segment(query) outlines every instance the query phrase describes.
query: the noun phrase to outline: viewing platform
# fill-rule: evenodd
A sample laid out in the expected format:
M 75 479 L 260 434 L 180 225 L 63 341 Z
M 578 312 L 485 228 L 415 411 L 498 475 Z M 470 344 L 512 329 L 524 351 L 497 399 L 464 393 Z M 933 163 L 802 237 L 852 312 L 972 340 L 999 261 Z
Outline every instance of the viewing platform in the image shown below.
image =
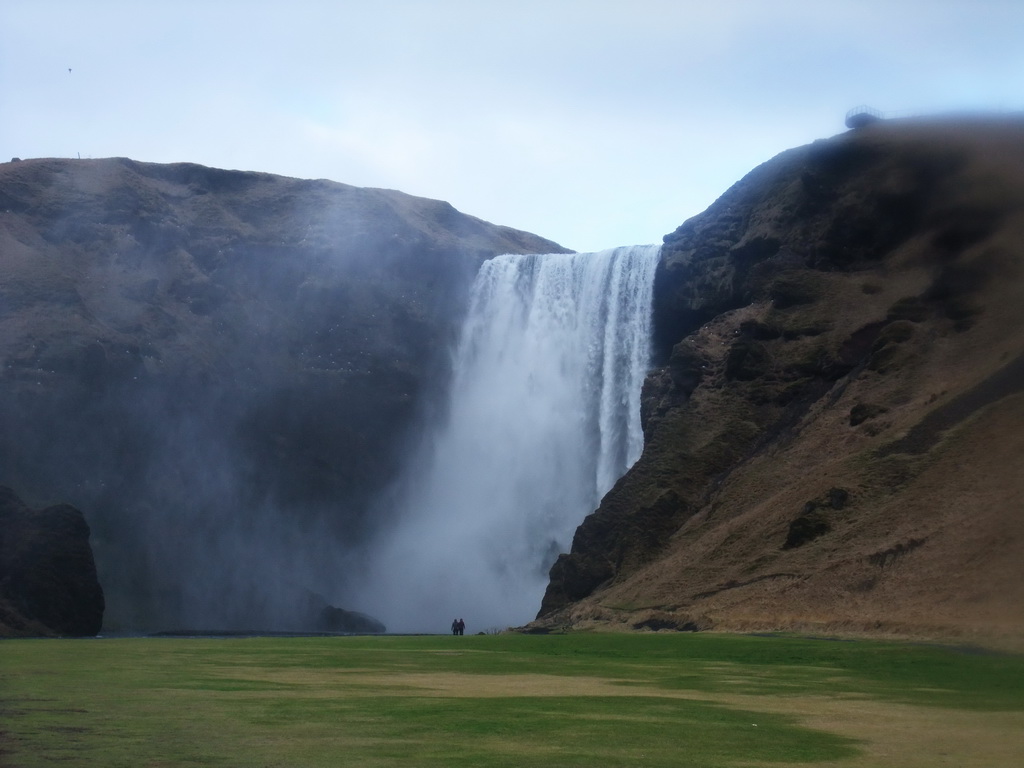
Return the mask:
M 857 129 L 878 121 L 884 119 L 884 115 L 880 111 L 865 105 L 861 105 L 853 108 L 847 112 L 845 119 L 845 125 L 851 129 Z

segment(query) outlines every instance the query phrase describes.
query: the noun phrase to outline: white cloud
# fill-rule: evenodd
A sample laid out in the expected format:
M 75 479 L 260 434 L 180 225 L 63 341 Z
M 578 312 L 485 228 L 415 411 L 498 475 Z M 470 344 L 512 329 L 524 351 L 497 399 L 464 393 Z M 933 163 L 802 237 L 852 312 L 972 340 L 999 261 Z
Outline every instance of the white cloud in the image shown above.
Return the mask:
M 657 239 L 719 195 L 744 172 L 783 149 L 841 131 L 845 109 L 864 102 L 892 111 L 1024 106 L 1024 5 L 1006 0 L 925 0 L 742 1 L 706 3 L 659 0 L 607 3 L 584 0 L 532 0 L 502 5 L 471 0 L 378 0 L 265 2 L 233 0 L 159 2 L 8 0 L 0 9 L 0 156 L 131 156 L 141 160 L 178 160 L 386 187 L 448 200 L 471 215 L 527 229 L 581 250 Z

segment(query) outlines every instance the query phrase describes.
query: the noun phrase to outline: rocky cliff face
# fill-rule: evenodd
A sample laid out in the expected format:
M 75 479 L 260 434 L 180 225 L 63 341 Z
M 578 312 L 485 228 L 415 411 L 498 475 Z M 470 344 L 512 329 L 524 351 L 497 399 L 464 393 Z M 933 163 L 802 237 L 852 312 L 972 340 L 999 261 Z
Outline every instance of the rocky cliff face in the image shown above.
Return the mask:
M 29 509 L 9 488 L 0 487 L 0 637 L 23 636 L 94 636 L 100 631 L 104 610 L 104 597 L 98 579 L 89 539 L 89 528 L 81 512 L 65 504 L 38 510 Z
M 179 164 L 158 166 L 121 159 L 85 161 L 40 159 L 0 164 L 0 479 L 36 504 L 71 503 L 87 512 L 101 576 L 107 590 L 109 627 L 166 629 L 181 626 L 300 627 L 308 590 L 329 597 L 349 566 L 335 541 L 354 547 L 377 523 L 367 502 L 391 480 L 433 390 L 444 386 L 449 342 L 459 324 L 469 283 L 481 261 L 498 253 L 562 251 L 555 243 L 464 215 L 445 203 L 387 191 Z
M 784 153 L 746 176 L 706 211 L 667 236 L 655 288 L 657 367 L 646 381 L 643 402 L 646 444 L 642 457 L 578 529 L 571 552 L 557 560 L 536 626 L 542 628 L 573 626 L 880 631 L 1022 642 L 1024 623 L 1024 367 L 1024 120 L 889 121 Z

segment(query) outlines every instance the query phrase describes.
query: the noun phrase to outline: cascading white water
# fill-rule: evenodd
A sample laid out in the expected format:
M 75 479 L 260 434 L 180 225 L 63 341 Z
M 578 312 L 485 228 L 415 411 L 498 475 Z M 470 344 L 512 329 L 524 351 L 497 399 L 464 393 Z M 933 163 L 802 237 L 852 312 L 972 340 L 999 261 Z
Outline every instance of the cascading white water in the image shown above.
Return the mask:
M 388 625 L 390 631 L 444 631 L 453 618 L 463 616 L 472 632 L 524 623 L 535 616 L 546 586 L 548 570 L 559 552 L 567 551 L 575 528 L 641 454 L 640 389 L 648 367 L 652 287 L 659 246 L 634 246 L 589 254 L 505 255 L 486 262 L 480 269 L 456 354 L 447 416 L 412 467 L 399 495 L 396 525 L 376 549 L 358 602 Z

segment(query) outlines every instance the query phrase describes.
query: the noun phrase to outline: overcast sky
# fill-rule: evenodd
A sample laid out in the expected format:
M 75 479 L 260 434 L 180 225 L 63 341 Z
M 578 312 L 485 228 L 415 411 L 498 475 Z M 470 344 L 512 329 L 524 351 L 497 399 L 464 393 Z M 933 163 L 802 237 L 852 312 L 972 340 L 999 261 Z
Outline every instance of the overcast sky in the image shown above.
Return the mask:
M 508 0 L 174 0 L 3 0 L 0 4 L 0 158 L 125 156 L 142 161 L 195 163 L 393 189 L 448 201 L 467 214 L 543 235 L 577 251 L 653 242 L 708 205 L 743 174 L 780 151 L 841 132 L 846 110 L 862 103 L 893 113 L 978 109 L 1024 110 L 1024 3 L 1019 0 Z

